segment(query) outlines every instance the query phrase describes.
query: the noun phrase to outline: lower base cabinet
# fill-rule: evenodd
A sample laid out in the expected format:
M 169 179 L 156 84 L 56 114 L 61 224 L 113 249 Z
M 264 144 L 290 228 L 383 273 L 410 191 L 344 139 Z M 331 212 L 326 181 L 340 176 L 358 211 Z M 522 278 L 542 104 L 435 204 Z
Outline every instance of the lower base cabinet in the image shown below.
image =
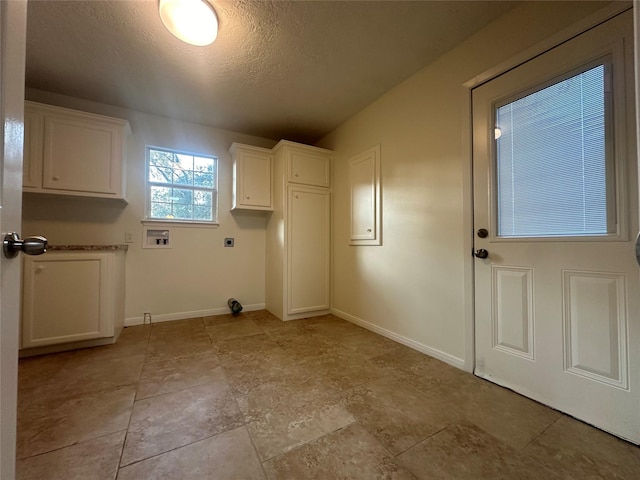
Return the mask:
M 89 346 L 112 343 L 116 340 L 124 325 L 124 251 L 53 251 L 41 256 L 24 256 L 23 273 L 21 355 Z M 64 348 L 47 348 L 43 352 L 41 347 L 49 347 L 63 344 Z

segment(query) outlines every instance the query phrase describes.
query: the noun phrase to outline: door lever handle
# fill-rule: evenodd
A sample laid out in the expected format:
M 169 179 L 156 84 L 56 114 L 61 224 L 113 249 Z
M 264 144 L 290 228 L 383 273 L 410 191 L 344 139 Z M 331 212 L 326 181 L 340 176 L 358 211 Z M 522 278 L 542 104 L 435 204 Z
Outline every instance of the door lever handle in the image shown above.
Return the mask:
M 21 241 L 19 234 L 13 232 L 11 233 L 5 234 L 3 241 L 3 251 L 6 258 L 14 258 L 21 252 L 22 252 L 28 255 L 39 255 L 44 253 L 47 251 L 48 243 L 47 238 L 40 236 L 35 236 L 26 238 Z

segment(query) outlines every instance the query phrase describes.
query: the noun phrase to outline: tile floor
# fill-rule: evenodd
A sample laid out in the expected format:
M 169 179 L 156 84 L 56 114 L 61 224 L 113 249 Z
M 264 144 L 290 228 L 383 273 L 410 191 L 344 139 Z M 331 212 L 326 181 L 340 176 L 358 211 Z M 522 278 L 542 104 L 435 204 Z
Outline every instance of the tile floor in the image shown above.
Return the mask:
M 116 345 L 23 359 L 20 363 L 18 433 L 18 478 L 43 480 L 260 479 L 640 479 L 640 449 L 518 395 L 333 316 L 283 323 L 265 311 L 245 313 L 126 328 Z

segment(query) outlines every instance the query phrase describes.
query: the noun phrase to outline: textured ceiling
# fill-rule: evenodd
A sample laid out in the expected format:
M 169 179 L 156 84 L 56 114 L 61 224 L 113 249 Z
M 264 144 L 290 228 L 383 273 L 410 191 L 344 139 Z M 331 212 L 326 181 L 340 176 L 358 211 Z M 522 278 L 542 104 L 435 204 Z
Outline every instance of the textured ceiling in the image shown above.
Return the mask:
M 219 18 L 220 30 L 216 42 L 208 47 L 195 47 L 184 44 L 164 29 L 157 11 L 157 0 L 112 1 L 28 1 L 28 20 L 26 83 L 29 87 L 275 139 L 283 138 L 312 143 L 335 128 L 390 89 L 512 7 L 515 2 L 487 1 L 368 1 L 314 1 L 210 0 Z

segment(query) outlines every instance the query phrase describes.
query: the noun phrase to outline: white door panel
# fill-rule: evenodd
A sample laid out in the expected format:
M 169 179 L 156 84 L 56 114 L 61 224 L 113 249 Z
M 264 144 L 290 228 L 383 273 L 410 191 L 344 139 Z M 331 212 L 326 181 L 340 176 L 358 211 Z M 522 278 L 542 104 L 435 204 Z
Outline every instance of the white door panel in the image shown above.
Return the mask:
M 26 21 L 26 1 L 0 2 L 0 44 L 2 48 L 0 55 L 0 124 L 2 125 L 3 147 L 0 153 L 0 164 L 2 183 L 0 187 L 1 216 L 0 221 L 1 232 L 21 231 L 21 202 L 23 135 L 24 87 Z M 20 277 L 21 258 L 8 259 L 0 254 L 0 269 L 1 273 L 0 290 L 0 479 L 11 480 L 15 478 L 17 382 L 17 367 L 19 331 Z
M 632 15 L 630 10 L 473 90 L 474 147 L 474 229 L 488 229 L 486 238 L 475 235 L 475 248 L 488 251 L 488 259 L 475 259 L 476 374 L 528 396 L 636 443 L 640 443 L 640 292 L 639 269 L 635 260 L 634 241 L 638 226 L 637 174 L 633 103 L 633 48 Z M 580 172 L 566 174 L 569 158 L 560 137 L 556 156 L 545 153 L 544 168 L 530 169 L 526 179 L 514 172 L 512 185 L 504 186 L 504 175 L 499 183 L 496 159 L 498 145 L 496 128 L 497 109 L 562 82 L 583 82 L 580 73 L 602 64 L 605 104 L 611 99 L 614 108 L 603 107 L 607 134 L 602 149 L 609 153 L 602 174 L 606 179 L 606 207 L 606 224 L 602 233 L 566 234 L 499 235 L 498 226 L 499 198 L 505 190 L 533 209 L 540 209 L 545 199 L 521 200 L 524 190 L 544 189 L 553 182 L 569 185 Z M 565 214 L 569 224 L 570 212 L 550 202 L 547 211 L 557 210 L 560 228 Z M 582 121 L 581 131 L 588 131 L 588 121 Z M 537 171 L 549 176 L 533 179 Z M 554 131 L 548 131 L 549 142 L 553 142 Z M 531 117 L 549 112 L 532 111 Z M 533 143 L 526 155 L 537 149 Z

